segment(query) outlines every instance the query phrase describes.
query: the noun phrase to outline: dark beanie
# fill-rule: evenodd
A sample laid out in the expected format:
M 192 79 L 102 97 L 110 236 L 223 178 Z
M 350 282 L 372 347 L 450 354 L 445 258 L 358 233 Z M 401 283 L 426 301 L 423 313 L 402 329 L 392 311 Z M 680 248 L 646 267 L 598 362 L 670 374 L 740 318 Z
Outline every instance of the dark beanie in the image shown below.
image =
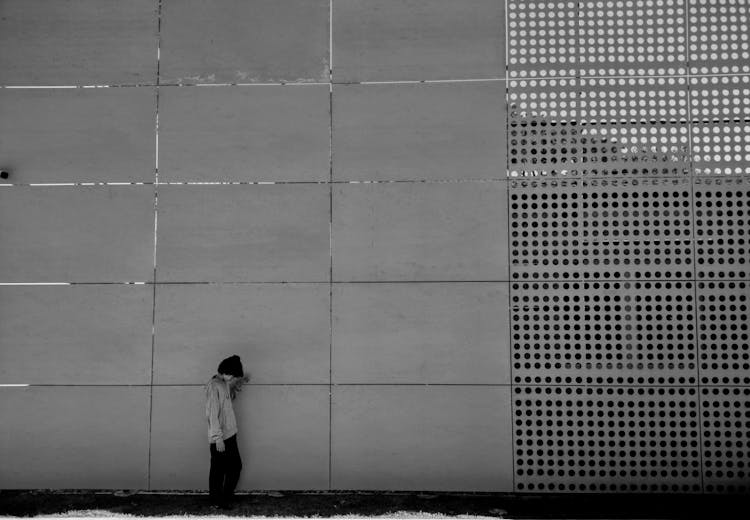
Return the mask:
M 224 374 L 231 375 L 237 377 L 243 377 L 244 373 L 242 364 L 239 355 L 234 355 L 225 359 L 219 364 L 218 369 L 218 374 Z

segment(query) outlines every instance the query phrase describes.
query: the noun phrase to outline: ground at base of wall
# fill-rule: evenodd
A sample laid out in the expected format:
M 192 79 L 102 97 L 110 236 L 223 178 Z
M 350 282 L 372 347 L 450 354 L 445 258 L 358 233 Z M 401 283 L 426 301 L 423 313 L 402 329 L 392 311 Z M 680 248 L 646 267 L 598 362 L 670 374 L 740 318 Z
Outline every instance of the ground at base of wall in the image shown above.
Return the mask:
M 211 507 L 206 494 L 164 493 L 120 491 L 84 491 L 80 492 L 0 490 L 0 516 L 47 516 L 52 515 L 102 517 L 127 515 L 160 517 L 182 515 L 201 516 L 274 517 L 336 517 L 350 515 L 357 517 L 387 517 L 438 518 L 449 517 L 579 519 L 607 518 L 618 519 L 652 519 L 693 518 L 712 519 L 745 518 L 750 508 L 750 496 L 648 495 L 530 495 L 431 493 L 368 493 L 362 492 L 306 493 L 295 492 L 239 494 L 229 509 L 217 511 Z

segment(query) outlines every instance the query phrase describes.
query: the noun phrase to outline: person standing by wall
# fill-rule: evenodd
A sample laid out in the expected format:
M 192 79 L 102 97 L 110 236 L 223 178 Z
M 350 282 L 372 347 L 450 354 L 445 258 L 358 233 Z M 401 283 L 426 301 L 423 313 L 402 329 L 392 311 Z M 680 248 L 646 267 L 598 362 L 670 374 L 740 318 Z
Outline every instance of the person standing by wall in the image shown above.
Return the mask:
M 243 384 L 249 381 L 249 376 L 245 375 L 239 355 L 234 355 L 225 359 L 219 364 L 217 372 L 206 385 L 206 416 L 208 423 L 208 434 L 210 449 L 209 496 L 212 505 L 223 508 L 229 507 L 234 495 L 234 491 L 239 480 L 242 464 L 237 443 L 238 429 L 232 403 Z

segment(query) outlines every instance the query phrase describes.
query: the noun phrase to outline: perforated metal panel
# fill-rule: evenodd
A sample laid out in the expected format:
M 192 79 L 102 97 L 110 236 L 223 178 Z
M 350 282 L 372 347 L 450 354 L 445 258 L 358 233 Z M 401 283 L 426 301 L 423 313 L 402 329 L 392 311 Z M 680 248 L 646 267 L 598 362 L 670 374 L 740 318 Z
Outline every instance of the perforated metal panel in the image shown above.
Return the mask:
M 696 179 L 694 187 L 695 205 L 696 265 L 698 279 L 750 279 L 750 179 L 734 178 L 736 179 Z
M 715 387 L 703 387 L 701 391 L 702 429 L 704 483 L 706 492 L 740 492 L 747 493 L 750 489 L 750 388 L 746 387 L 723 388 Z
M 515 280 L 581 279 L 689 279 L 693 277 L 691 241 L 692 237 L 691 186 L 687 179 L 651 179 L 647 180 L 527 180 L 511 181 L 509 191 L 510 220 L 511 278 Z
M 737 418 L 750 384 L 749 324 L 750 267 L 750 4 L 744 0 L 608 0 L 604 1 L 508 2 L 508 177 L 512 382 L 514 393 L 515 490 L 523 492 L 747 492 L 747 423 Z M 713 409 L 733 408 L 734 423 L 709 421 Z M 710 393 L 718 396 L 711 405 L 704 397 Z M 701 385 L 730 385 L 718 390 Z
M 577 122 L 580 84 L 575 78 L 547 79 L 511 80 L 508 84 L 508 173 L 511 178 L 520 177 L 555 176 L 574 176 L 578 174 L 578 164 L 580 160 L 580 130 Z
M 692 135 L 692 159 L 697 175 L 750 175 L 750 150 L 748 146 L 748 136 L 750 132 L 750 76 L 733 75 L 735 76 L 713 76 L 691 77 L 690 84 Z
M 750 72 L 750 5 L 744 0 L 688 0 L 690 25 L 689 46 L 690 70 L 691 74 L 746 73 Z
M 507 0 L 508 14 L 507 28 L 508 36 L 508 68 L 511 78 L 522 77 L 534 77 L 551 75 L 576 76 L 578 69 L 578 2 L 559 0 L 544 2 L 517 0 Z
M 514 413 L 516 489 L 520 492 L 701 492 L 701 475 L 697 388 L 631 387 L 531 386 L 515 386 L 513 394 Z
M 698 321 L 700 344 L 700 365 L 701 383 L 709 385 L 750 385 L 750 281 L 708 281 L 698 283 Z
M 582 75 L 621 75 L 682 74 L 686 72 L 685 36 L 685 0 L 612 0 L 605 2 L 586 0 L 577 3 L 578 7 L 580 57 Z
M 527 384 L 644 384 L 675 385 L 696 384 L 696 357 L 694 323 L 694 282 L 545 282 L 513 283 L 512 316 L 513 382 Z

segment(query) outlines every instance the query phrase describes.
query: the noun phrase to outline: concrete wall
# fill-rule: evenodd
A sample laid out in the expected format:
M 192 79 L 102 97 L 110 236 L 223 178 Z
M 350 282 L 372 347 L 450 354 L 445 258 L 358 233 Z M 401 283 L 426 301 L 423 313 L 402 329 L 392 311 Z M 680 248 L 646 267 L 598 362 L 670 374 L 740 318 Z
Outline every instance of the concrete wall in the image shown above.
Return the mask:
M 239 353 L 254 379 L 236 401 L 243 461 L 242 489 L 457 490 L 511 492 L 748 492 L 750 364 L 748 329 L 750 290 L 750 8 L 746 1 L 526 2 L 507 0 L 3 0 L 0 11 L 0 167 L 12 171 L 0 195 L 0 488 L 206 489 L 208 458 L 203 386 L 223 357 Z

